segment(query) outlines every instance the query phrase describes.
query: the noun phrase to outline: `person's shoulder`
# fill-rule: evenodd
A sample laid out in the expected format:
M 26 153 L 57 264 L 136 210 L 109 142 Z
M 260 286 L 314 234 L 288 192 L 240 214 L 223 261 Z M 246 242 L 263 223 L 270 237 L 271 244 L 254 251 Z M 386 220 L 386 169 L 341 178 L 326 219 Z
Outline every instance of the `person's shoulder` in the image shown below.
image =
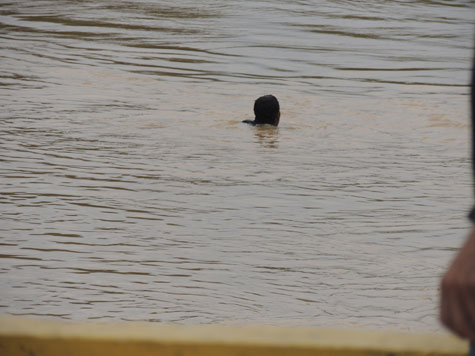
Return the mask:
M 243 120 L 242 123 L 250 124 L 250 125 L 254 126 L 256 125 L 255 121 L 251 120 Z

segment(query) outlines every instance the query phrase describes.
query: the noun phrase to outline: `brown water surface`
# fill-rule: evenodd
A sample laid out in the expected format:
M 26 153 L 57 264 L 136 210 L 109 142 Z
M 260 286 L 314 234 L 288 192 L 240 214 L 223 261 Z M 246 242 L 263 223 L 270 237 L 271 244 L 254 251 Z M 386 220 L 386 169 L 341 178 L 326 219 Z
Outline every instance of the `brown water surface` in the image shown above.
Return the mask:
M 469 1 L 322 1 L 243 1 L 24 1 L 0 2 L 0 258 L 0 313 L 73 319 L 131 320 L 190 323 L 255 323 L 374 327 L 432 331 L 437 329 L 438 279 L 469 229 L 466 214 L 472 201 L 469 153 L 468 83 L 475 15 Z M 270 92 L 281 101 L 282 115 L 280 128 L 252 128 L 240 122 L 252 118 L 253 99 Z

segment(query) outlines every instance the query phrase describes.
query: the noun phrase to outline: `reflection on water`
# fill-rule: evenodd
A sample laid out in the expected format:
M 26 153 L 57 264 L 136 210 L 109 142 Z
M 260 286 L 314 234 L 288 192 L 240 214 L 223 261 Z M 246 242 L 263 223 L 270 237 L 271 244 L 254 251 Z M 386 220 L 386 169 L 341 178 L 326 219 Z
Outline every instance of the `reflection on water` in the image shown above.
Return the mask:
M 265 323 L 437 330 L 436 312 L 438 279 L 467 230 L 466 212 L 471 202 L 471 181 L 468 154 L 468 74 L 472 47 L 473 11 L 469 1 L 251 1 L 177 1 L 172 4 L 161 1 L 24 1 L 0 4 L 1 38 L 0 99 L 3 109 L 0 115 L 1 292 L 0 313 L 79 319 L 113 319 L 205 323 Z M 282 118 L 279 128 L 247 126 L 240 121 L 251 118 L 254 99 L 266 93 L 276 94 L 281 104 Z
M 280 129 L 270 126 L 266 125 L 262 127 L 253 127 L 250 129 L 254 132 L 257 142 L 258 142 L 263 146 L 269 148 L 278 148 L 278 138 L 279 140 L 278 131 Z

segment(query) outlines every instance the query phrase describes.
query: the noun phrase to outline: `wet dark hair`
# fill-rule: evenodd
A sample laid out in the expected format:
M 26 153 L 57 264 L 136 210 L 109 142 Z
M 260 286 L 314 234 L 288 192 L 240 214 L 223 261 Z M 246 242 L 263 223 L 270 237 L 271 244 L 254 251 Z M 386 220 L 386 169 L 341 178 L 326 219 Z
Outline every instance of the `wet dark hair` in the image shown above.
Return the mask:
M 256 100 L 254 104 L 255 124 L 267 124 L 276 125 L 277 116 L 279 115 L 280 111 L 280 106 L 278 101 L 276 97 L 272 95 L 267 95 L 260 97 Z

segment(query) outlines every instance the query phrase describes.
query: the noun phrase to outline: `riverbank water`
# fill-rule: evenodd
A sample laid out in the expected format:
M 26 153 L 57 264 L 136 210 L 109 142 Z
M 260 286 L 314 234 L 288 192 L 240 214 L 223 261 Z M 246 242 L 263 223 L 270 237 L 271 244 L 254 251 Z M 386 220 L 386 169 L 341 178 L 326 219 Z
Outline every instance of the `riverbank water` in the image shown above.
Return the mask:
M 163 322 L 375 327 L 430 331 L 437 330 L 438 279 L 468 231 L 467 213 L 473 199 L 469 152 L 468 82 L 472 51 L 474 11 L 469 1 L 215 1 L 132 1 L 4 1 L 0 6 L 1 75 L 0 152 L 1 221 L 0 312 L 4 314 L 53 317 L 66 319 L 134 320 Z M 240 122 L 252 118 L 253 99 L 268 93 L 278 96 L 282 111 L 280 128 L 254 129 Z

